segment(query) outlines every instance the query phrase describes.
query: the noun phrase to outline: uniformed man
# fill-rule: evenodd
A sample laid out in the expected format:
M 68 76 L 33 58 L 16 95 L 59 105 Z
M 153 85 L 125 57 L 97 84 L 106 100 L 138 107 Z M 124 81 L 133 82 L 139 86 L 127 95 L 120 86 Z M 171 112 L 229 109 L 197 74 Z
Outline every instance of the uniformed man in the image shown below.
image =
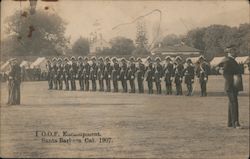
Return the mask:
M 14 58 L 9 61 L 10 65 L 10 70 L 8 74 L 8 86 L 9 92 L 8 103 L 6 104 L 11 105 L 20 105 L 20 93 L 21 75 L 21 68 L 17 62 L 17 60 L 18 59 Z
M 186 67 L 183 72 L 184 72 L 185 83 L 187 87 L 187 92 L 186 96 L 191 96 L 193 91 L 193 89 L 192 85 L 194 82 L 195 69 L 190 58 L 187 58 L 186 61 Z
M 90 65 L 88 61 L 89 61 L 88 57 L 85 57 L 84 60 L 84 76 L 85 74 L 84 78 L 85 86 L 85 91 L 89 91 L 89 87 L 90 73 Z
M 166 94 L 168 95 L 172 95 L 172 84 L 174 73 L 174 68 L 172 62 L 171 64 L 172 60 L 170 56 L 166 56 L 168 57 L 165 57 L 165 62 L 163 70 L 164 69 L 163 73 L 164 71 L 164 75 L 163 75 L 164 77 L 166 89 Z
M 174 80 L 176 87 L 176 95 L 182 95 L 182 83 L 183 73 L 184 67 L 182 63 L 182 58 L 179 56 L 178 55 L 175 59 L 174 74 Z
M 103 57 L 99 57 L 98 60 L 98 67 L 97 74 L 97 78 L 99 82 L 99 91 L 104 91 L 104 70 L 105 68 L 104 61 Z
M 235 58 L 237 54 L 236 50 L 234 45 L 233 45 L 229 47 L 224 51 L 228 54 L 227 55 L 223 61 L 218 65 L 221 67 L 222 67 L 221 72 L 223 74 L 225 81 L 225 90 L 227 94 L 229 100 L 228 109 L 228 127 L 238 128 L 242 128 L 240 126 L 239 119 L 238 100 L 238 92 L 243 90 L 243 85 L 241 80 L 239 80 L 239 77 L 241 77 L 241 72 L 239 64 L 235 61 Z
M 94 56 L 92 57 L 91 58 L 92 64 L 90 68 L 90 77 L 92 85 L 92 91 L 96 91 L 96 87 L 97 73 L 97 69 L 98 69 L 96 61 L 96 57 Z
M 110 84 L 111 78 L 112 68 L 110 59 L 111 58 L 107 57 L 105 59 L 104 73 L 104 77 L 106 85 L 106 91 L 109 92 L 111 91 L 111 82 Z
M 145 68 L 145 66 L 142 62 L 141 58 L 139 57 L 137 58 L 138 66 L 137 73 L 136 71 L 138 85 L 139 93 L 144 93 L 144 82 L 143 84 L 144 80 Z
M 130 85 L 130 90 L 131 88 L 130 93 L 135 93 L 135 80 L 136 66 L 134 62 L 135 62 L 135 58 L 133 57 L 131 57 L 129 58 L 130 62 L 128 69 L 128 78 Z
M 200 86 L 201 90 L 201 94 L 200 95 L 201 97 L 206 96 L 207 96 L 206 85 L 207 85 L 209 70 L 209 66 L 205 61 L 205 60 L 204 56 L 201 55 L 198 60 L 198 65 L 196 70 L 196 74 L 199 79 Z
M 58 67 L 57 66 L 57 59 L 54 57 L 52 60 L 52 66 L 53 64 L 52 68 L 53 80 L 54 89 L 57 90 L 58 88 L 57 72 Z
M 57 72 L 57 77 L 58 89 L 61 90 L 63 89 L 63 81 L 64 75 L 63 74 L 64 72 L 63 71 L 64 69 L 62 63 L 62 59 L 60 58 L 58 58 L 57 69 L 58 67 Z
M 77 66 L 76 59 L 73 55 L 71 58 L 72 65 L 71 63 L 70 72 L 69 70 L 70 74 L 70 78 L 71 88 L 72 92 L 74 90 L 76 90 L 76 83 L 75 82 L 77 74 L 78 67 Z
M 84 89 L 84 71 L 83 73 L 84 69 L 83 58 L 84 57 L 80 56 L 78 58 L 78 70 L 77 75 L 79 82 L 80 90 L 83 91 Z
M 114 92 L 118 92 L 119 88 L 118 85 L 118 81 L 120 78 L 119 74 L 120 76 L 120 69 L 117 58 L 115 57 L 112 58 L 113 65 L 112 74 L 111 73 L 111 78 L 113 82 L 113 84 Z
M 66 56 L 64 59 L 64 64 L 63 68 L 64 66 L 63 72 L 64 76 L 65 90 L 68 91 L 69 89 L 70 74 L 70 69 L 71 67 L 69 63 L 69 60 Z
M 51 62 L 48 58 L 46 65 L 47 73 L 48 87 L 49 90 L 53 89 L 53 80 L 52 67 Z
M 156 57 L 155 60 L 156 61 L 155 68 L 155 82 L 156 86 L 157 94 L 161 94 L 162 90 L 161 92 L 161 81 L 163 74 L 163 67 L 160 62 L 161 62 L 161 58 L 160 57 Z
M 127 81 L 128 69 L 127 62 L 125 58 L 122 58 L 121 61 L 121 65 L 120 78 L 123 90 L 123 93 L 126 93 L 128 91 L 127 86 Z
M 155 79 L 155 72 L 153 63 L 151 57 L 148 57 L 146 58 L 148 65 L 146 68 L 145 78 L 147 82 L 148 86 L 148 94 L 153 94 L 153 83 Z

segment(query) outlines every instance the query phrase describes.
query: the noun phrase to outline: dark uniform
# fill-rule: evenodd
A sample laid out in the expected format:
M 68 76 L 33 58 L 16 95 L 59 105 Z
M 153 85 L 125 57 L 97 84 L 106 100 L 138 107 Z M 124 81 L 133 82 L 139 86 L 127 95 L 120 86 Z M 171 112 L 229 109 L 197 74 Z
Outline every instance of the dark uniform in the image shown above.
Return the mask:
M 51 63 L 48 59 L 46 66 L 47 70 L 47 74 L 48 88 L 49 90 L 53 89 L 53 80 L 52 67 Z
M 204 57 L 202 56 L 200 56 L 197 69 L 196 70 L 196 74 L 199 79 L 200 86 L 201 90 L 201 92 L 200 96 L 207 96 L 206 86 L 207 84 L 208 78 L 209 68 L 208 64 L 204 61 Z
M 192 62 L 191 59 L 187 59 L 186 62 L 187 65 L 183 72 L 184 72 L 185 82 L 185 83 L 187 86 L 187 94 L 185 95 L 190 96 L 191 96 L 193 91 L 193 89 L 192 85 L 194 81 L 195 71 L 195 69 L 193 65 L 192 66 Z
M 71 90 L 76 90 L 76 82 L 75 82 L 77 74 L 78 68 L 77 64 L 75 60 L 76 60 L 75 57 L 73 57 L 71 58 L 72 62 L 69 72 L 71 73 L 69 73 L 70 75 Z
M 161 92 L 161 79 L 163 75 L 163 67 L 160 63 L 161 60 L 160 57 L 156 57 L 155 62 L 156 60 L 155 71 L 155 82 L 156 86 L 157 94 L 161 94 L 162 90 Z
M 55 90 L 59 89 L 58 88 L 58 84 L 57 75 L 58 72 L 57 71 L 58 68 L 56 64 L 56 58 L 54 58 L 53 61 L 52 71 L 53 79 L 53 85 Z
M 69 63 L 67 62 L 69 62 L 67 58 L 65 58 L 64 61 L 64 67 L 63 72 L 64 76 L 65 90 L 69 90 L 69 86 L 70 74 L 70 69 L 71 67 Z
M 123 90 L 124 94 L 125 93 L 128 91 L 127 86 L 127 81 L 128 69 L 126 61 L 123 57 L 121 61 L 123 63 L 121 65 L 120 78 Z
M 85 91 L 89 91 L 89 87 L 90 73 L 90 66 L 88 62 L 89 59 L 86 57 L 84 59 L 84 77 L 85 87 Z
M 145 78 L 147 82 L 148 88 L 148 92 L 149 94 L 153 94 L 153 82 L 155 79 L 155 74 L 153 64 L 150 57 L 147 58 L 148 66 L 146 68 Z
M 130 64 L 128 68 L 128 77 L 127 75 L 130 85 L 130 90 L 131 88 L 130 93 L 135 93 L 135 80 L 136 66 L 134 62 L 135 61 L 134 57 L 130 57 Z
M 17 63 L 16 59 L 13 59 L 9 62 L 11 62 L 11 67 L 8 78 L 8 86 L 9 90 L 8 105 L 20 105 L 20 92 L 21 76 L 21 68 Z
M 143 86 L 144 82 L 143 84 L 144 80 L 145 69 L 145 65 L 143 64 L 141 59 L 139 58 L 137 59 L 138 63 L 138 67 L 137 72 L 136 71 L 138 85 L 139 93 L 144 93 L 144 84 Z
M 182 83 L 183 73 L 184 67 L 182 63 L 181 65 L 181 59 L 178 55 L 176 58 L 176 61 L 174 69 L 174 80 L 176 87 L 176 95 L 182 95 Z
M 97 73 L 98 68 L 96 62 L 96 57 L 92 57 L 91 60 L 92 60 L 92 64 L 90 68 L 90 78 L 92 85 L 92 91 L 96 91 L 96 87 Z
M 80 90 L 83 91 L 84 89 L 84 67 L 82 59 L 83 61 L 83 57 L 79 56 L 78 59 L 79 63 L 78 64 L 78 74 L 77 72 L 79 82 Z
M 228 100 L 229 98 L 228 111 L 228 127 L 233 127 L 235 128 L 240 127 L 239 120 L 238 102 L 238 98 L 237 98 L 239 90 L 240 90 L 243 88 L 242 83 L 236 80 L 236 77 L 239 77 L 241 73 L 239 65 L 232 56 L 232 55 L 228 54 L 230 55 L 224 59 L 220 66 L 223 67 L 223 74 L 225 81 L 225 91 L 227 92 Z M 238 87 L 241 86 L 242 88 Z
M 57 77 L 58 89 L 61 90 L 63 89 L 63 83 L 64 75 L 64 71 L 63 73 L 64 69 L 63 66 L 61 62 L 63 61 L 59 58 L 58 60 L 58 64 L 57 68 L 58 66 L 57 73 Z
M 112 68 L 109 57 L 106 57 L 105 60 L 106 62 L 104 68 L 104 77 L 106 85 L 106 91 L 109 92 L 111 91 L 111 83 L 110 82 L 111 78 Z
M 104 71 L 105 67 L 103 58 L 101 57 L 97 60 L 99 60 L 97 74 L 97 78 L 99 82 L 99 91 L 104 91 Z
M 164 66 L 164 75 L 163 75 L 164 77 L 166 89 L 166 93 L 167 95 L 171 95 L 172 93 L 172 79 L 174 75 L 174 69 L 173 64 L 169 61 L 172 61 L 170 57 L 168 56 L 164 59 L 166 60 L 166 64 Z
M 118 63 L 116 62 L 118 62 L 116 58 L 113 58 L 112 60 L 114 64 L 113 63 L 113 67 L 111 77 L 113 82 L 114 92 L 118 92 L 119 88 L 118 87 L 118 81 L 120 78 L 119 74 L 120 76 L 120 68 Z

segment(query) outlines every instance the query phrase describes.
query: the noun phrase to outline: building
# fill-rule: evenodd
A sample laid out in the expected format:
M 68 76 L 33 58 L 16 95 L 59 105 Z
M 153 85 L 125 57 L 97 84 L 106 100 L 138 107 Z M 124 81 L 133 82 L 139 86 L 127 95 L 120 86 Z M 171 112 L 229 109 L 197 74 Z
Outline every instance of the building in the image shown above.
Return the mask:
M 201 55 L 201 50 L 199 50 L 195 48 L 193 48 L 182 43 L 183 44 L 180 44 L 172 46 L 163 46 L 159 45 L 159 47 L 152 49 L 151 54 L 153 55 L 157 55 L 174 56 L 191 57 L 196 57 Z
M 90 54 L 95 54 L 99 52 L 100 51 L 105 50 L 103 49 L 108 48 L 112 47 L 110 45 L 110 43 L 109 43 L 103 39 L 98 39 L 90 43 Z

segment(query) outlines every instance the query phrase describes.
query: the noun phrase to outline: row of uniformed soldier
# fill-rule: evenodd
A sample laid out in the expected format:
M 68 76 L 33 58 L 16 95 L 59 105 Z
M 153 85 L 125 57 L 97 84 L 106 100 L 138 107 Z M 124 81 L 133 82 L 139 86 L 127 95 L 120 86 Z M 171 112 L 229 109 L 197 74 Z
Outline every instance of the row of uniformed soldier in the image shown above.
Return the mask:
M 156 57 L 153 63 L 152 57 L 147 57 L 147 66 L 143 63 L 141 58 L 130 57 L 129 62 L 124 58 L 121 59 L 120 65 L 116 56 L 111 59 L 108 57 L 104 58 L 100 56 L 97 60 L 95 56 L 90 59 L 92 63 L 90 66 L 89 62 L 89 58 L 79 56 L 78 59 L 71 57 L 71 59 L 65 58 L 63 60 L 60 58 L 53 58 L 52 62 L 48 60 L 47 66 L 48 70 L 48 79 L 49 89 L 56 89 L 63 90 L 63 82 L 65 86 L 65 90 L 76 90 L 76 80 L 80 81 L 79 82 L 80 91 L 89 91 L 89 83 L 91 80 L 92 87 L 92 91 L 97 91 L 97 80 L 99 84 L 99 91 L 104 91 L 105 86 L 107 92 L 111 92 L 111 80 L 113 85 L 113 91 L 118 93 L 119 81 L 121 82 L 123 92 L 128 92 L 128 80 L 131 94 L 136 92 L 135 86 L 137 82 L 139 93 L 144 93 L 144 79 L 147 83 L 148 91 L 149 94 L 153 94 L 153 86 L 155 82 L 156 94 L 162 94 L 161 84 L 162 80 L 165 82 L 166 92 L 169 95 L 173 93 L 172 88 L 172 84 L 175 83 L 176 89 L 176 95 L 182 95 L 182 82 L 184 77 L 184 82 L 187 86 L 187 97 L 193 94 L 193 86 L 195 75 L 196 74 L 199 79 L 201 90 L 201 96 L 206 96 L 206 86 L 208 75 L 208 66 L 203 56 L 199 57 L 198 65 L 195 67 L 192 63 L 191 59 L 186 59 L 186 67 L 183 65 L 181 56 L 177 56 L 173 62 L 171 57 L 167 56 L 163 65 L 160 57 Z

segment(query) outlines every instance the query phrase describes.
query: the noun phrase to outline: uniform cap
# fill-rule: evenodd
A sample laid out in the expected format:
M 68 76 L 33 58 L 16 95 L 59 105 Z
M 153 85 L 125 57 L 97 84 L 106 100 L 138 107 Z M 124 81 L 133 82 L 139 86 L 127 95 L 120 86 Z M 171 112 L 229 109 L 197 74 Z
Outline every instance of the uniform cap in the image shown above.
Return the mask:
M 75 60 L 77 59 L 73 56 L 72 55 L 71 60 Z
M 97 57 L 93 56 L 92 55 L 91 60 L 96 60 L 96 58 Z
M 89 60 L 88 57 L 85 57 L 84 60 L 87 61 Z
M 147 61 L 151 61 L 152 60 L 150 56 L 149 55 L 146 59 Z
M 137 61 L 142 61 L 140 57 L 139 58 L 138 56 Z
M 188 62 L 192 63 L 192 60 L 189 58 L 186 59 L 187 64 Z
M 110 58 L 108 56 L 104 59 L 107 61 L 110 61 Z
M 201 57 L 200 55 L 198 59 L 200 60 L 201 59 L 205 60 L 205 58 L 202 54 Z
M 98 59 L 99 61 L 103 61 L 103 57 L 99 57 Z
M 117 60 L 117 58 L 116 57 L 112 57 L 112 61 Z
M 80 56 L 79 55 L 78 60 L 83 60 L 83 58 L 84 57 Z
M 170 56 L 166 56 L 165 59 L 166 60 L 172 60 Z
M 64 61 L 68 61 L 69 60 L 66 56 L 64 59 Z
M 160 57 L 156 57 L 155 60 L 156 61 L 161 61 L 161 58 Z
M 58 58 L 57 61 L 62 61 L 62 59 L 60 58 Z
M 121 61 L 125 62 L 127 60 L 125 58 L 121 58 Z
M 56 57 L 55 57 L 51 59 L 53 60 L 51 61 L 57 61 Z
M 129 59 L 130 61 L 134 61 L 135 59 L 132 55 Z
M 179 60 L 177 59 L 181 60 L 183 59 L 179 56 L 178 55 L 175 59 L 175 60 Z

